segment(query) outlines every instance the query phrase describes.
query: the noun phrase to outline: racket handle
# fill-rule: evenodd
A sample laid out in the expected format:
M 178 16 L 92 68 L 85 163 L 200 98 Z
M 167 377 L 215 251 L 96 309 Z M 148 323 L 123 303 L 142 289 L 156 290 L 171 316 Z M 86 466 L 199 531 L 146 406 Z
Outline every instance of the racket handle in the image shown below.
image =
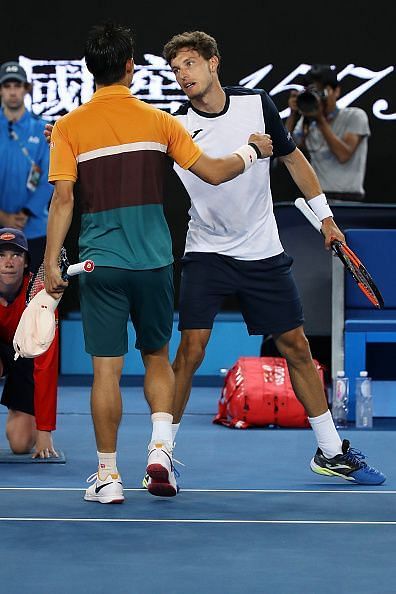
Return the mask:
M 72 276 L 80 274 L 84 272 L 92 272 L 94 269 L 94 262 L 91 260 L 85 260 L 85 261 L 74 264 L 68 266 L 67 271 L 67 276 Z
M 304 198 L 300 197 L 295 200 L 294 204 L 302 213 L 313 226 L 317 231 L 321 232 L 322 223 L 321 222 L 309 206 Z

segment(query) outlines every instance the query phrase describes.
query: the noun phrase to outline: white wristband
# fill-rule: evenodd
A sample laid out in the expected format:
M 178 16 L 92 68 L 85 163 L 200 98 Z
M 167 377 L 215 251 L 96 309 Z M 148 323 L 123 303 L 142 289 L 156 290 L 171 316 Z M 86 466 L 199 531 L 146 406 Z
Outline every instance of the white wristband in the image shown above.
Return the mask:
M 308 200 L 308 204 L 320 221 L 321 221 L 328 217 L 333 217 L 333 214 L 327 202 L 326 196 L 322 193 L 315 197 Z
M 254 147 L 248 144 L 244 144 L 232 153 L 239 155 L 243 160 L 245 165 L 244 170 L 245 171 L 251 167 L 257 160 L 258 156 L 256 151 Z

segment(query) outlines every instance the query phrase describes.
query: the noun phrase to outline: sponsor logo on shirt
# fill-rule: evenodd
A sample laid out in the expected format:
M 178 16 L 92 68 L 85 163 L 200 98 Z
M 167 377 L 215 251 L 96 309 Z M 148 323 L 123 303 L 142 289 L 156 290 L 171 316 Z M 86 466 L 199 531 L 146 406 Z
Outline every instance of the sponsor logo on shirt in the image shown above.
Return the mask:
M 191 133 L 191 138 L 194 139 L 199 133 L 203 131 L 203 129 L 198 129 Z

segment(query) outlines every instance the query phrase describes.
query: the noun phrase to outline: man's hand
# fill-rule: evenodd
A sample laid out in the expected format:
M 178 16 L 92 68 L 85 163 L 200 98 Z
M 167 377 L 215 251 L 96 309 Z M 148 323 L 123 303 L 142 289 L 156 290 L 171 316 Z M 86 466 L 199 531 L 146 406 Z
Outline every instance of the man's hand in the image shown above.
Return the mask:
M 47 293 L 51 295 L 54 299 L 58 299 L 62 297 L 63 293 L 68 286 L 69 282 L 62 279 L 59 267 L 57 263 L 55 265 L 51 266 L 45 263 L 45 289 Z
M 53 127 L 53 125 L 49 123 L 48 122 L 45 126 L 44 133 L 45 138 L 48 144 L 50 144 L 51 140 L 51 136 Z
M 16 213 L 8 213 L 4 211 L 0 211 L 0 224 L 4 227 L 15 228 L 21 230 L 23 230 L 28 220 L 28 215 L 20 211 Z
M 32 456 L 33 459 L 38 458 L 43 458 L 59 457 L 54 447 L 52 439 L 52 435 L 50 431 L 44 431 L 38 430 L 37 435 L 36 442 L 34 448 L 34 452 Z
M 337 240 L 345 244 L 345 237 L 334 221 L 332 217 L 328 217 L 322 221 L 321 231 L 324 236 L 325 240 L 325 245 L 326 249 L 331 249 L 331 243 L 333 240 Z
M 248 143 L 254 143 L 259 149 L 261 153 L 261 158 L 265 158 L 270 157 L 273 153 L 273 148 L 271 136 L 267 134 L 257 133 L 250 134 L 249 140 L 248 138 Z

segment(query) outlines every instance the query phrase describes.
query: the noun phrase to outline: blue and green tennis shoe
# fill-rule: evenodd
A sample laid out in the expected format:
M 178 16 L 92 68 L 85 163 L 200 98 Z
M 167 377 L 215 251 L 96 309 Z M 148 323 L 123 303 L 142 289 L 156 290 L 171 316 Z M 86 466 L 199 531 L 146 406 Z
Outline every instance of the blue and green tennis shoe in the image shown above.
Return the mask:
M 359 450 L 350 447 L 350 442 L 344 438 L 342 445 L 342 454 L 337 455 L 332 458 L 326 458 L 320 448 L 318 448 L 315 455 L 312 459 L 310 465 L 312 472 L 323 475 L 340 477 L 351 482 L 362 485 L 380 485 L 385 482 L 386 476 L 376 469 L 368 465 L 366 461 L 366 456 Z

